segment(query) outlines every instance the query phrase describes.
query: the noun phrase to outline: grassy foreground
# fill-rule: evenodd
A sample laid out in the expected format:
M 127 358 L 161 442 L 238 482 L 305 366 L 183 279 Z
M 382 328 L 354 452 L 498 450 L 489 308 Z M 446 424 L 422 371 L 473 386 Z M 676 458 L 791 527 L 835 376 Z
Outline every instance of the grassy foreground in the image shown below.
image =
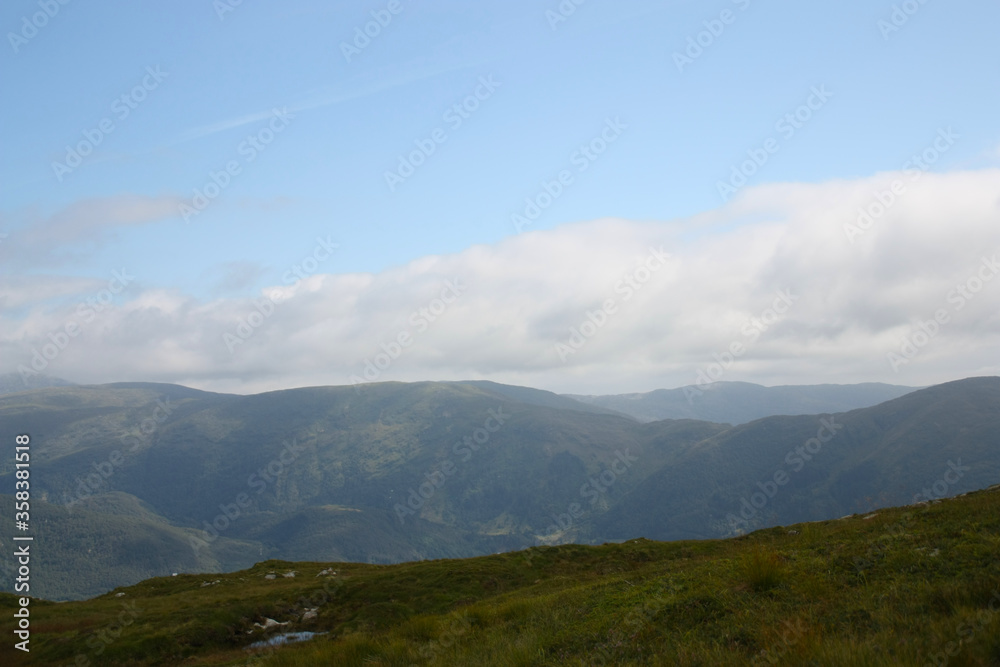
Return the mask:
M 222 575 L 187 575 L 154 579 L 86 601 L 61 603 L 31 602 L 31 654 L 13 650 L 8 631 L 0 652 L 2 664 L 87 665 L 267 665 L 279 666 L 542 665 L 1000 665 L 1000 486 L 957 498 L 830 521 L 769 529 L 731 540 L 663 543 L 639 540 L 593 547 L 567 545 L 464 560 L 443 560 L 384 566 L 267 561 L 248 570 Z M 248 643 L 286 631 L 324 632 L 309 642 L 247 652 Z M 0 596 L 5 627 L 9 627 L 14 597 Z M 290 624 L 268 630 L 254 627 L 269 618 Z M 316 618 L 301 619 L 308 609 L 316 609 Z

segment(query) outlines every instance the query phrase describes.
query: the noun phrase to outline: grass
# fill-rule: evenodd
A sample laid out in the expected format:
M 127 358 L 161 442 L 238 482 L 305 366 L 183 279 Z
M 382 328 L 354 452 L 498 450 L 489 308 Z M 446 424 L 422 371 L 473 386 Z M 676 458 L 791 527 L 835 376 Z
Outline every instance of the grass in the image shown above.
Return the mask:
M 871 665 L 1000 665 L 1000 487 L 954 499 L 832 521 L 769 529 L 730 540 L 660 543 L 640 539 L 594 547 L 566 545 L 464 560 L 429 561 L 388 566 L 268 561 L 234 574 L 157 578 L 86 601 L 61 603 L 32 602 L 32 654 L 13 655 L 9 645 L 0 647 L 2 664 L 183 665 L 351 666 L 478 665 L 505 667 L 536 665 Z M 253 627 L 267 618 L 290 623 L 281 630 L 308 630 L 327 633 L 309 642 L 249 653 L 243 648 L 269 634 Z M 139 610 L 129 624 L 118 627 L 125 602 Z M 13 596 L 0 596 L 0 612 L 7 617 Z M 316 620 L 300 621 L 303 611 L 318 608 Z M 291 569 L 299 572 L 293 579 L 280 576 Z
M 778 586 L 783 581 L 783 571 L 780 555 L 763 545 L 756 544 L 741 558 L 741 567 L 743 575 L 749 588 L 758 593 L 768 591 Z

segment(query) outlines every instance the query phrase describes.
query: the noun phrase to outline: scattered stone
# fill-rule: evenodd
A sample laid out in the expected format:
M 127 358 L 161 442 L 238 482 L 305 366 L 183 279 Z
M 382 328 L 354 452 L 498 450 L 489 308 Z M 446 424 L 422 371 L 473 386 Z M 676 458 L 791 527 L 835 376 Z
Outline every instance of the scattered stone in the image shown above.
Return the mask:
M 869 520 L 879 515 L 877 514 L 879 513 L 873 513 L 864 517 L 863 516 L 863 520 Z
M 284 573 L 282 576 L 286 578 L 293 578 L 297 575 L 297 571 L 291 571 Z
M 121 597 L 125 596 L 125 593 L 123 592 L 118 592 L 120 593 L 116 593 L 115 597 Z
M 276 579 L 276 575 L 272 573 L 268 573 L 263 577 L 267 580 L 272 580 Z
M 795 530 L 789 530 L 788 533 L 790 535 L 798 535 L 799 533 L 799 531 Z
M 269 618 L 265 618 L 265 624 L 254 623 L 255 627 L 257 627 L 266 630 L 276 627 L 282 626 L 289 625 L 289 622 L 277 622 L 276 620 Z
M 317 618 L 318 616 L 317 610 L 313 609 L 308 609 L 303 615 L 301 621 L 307 621 L 312 620 Z

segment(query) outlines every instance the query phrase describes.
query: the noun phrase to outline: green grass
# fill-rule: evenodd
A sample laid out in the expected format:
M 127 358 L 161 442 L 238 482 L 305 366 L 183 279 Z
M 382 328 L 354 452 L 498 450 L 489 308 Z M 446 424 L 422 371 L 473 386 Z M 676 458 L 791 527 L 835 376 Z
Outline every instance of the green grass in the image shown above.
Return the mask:
M 298 666 L 527 665 L 862 665 L 1000 665 L 1000 487 L 955 499 L 831 521 L 764 530 L 730 540 L 663 543 L 639 540 L 593 547 L 569 545 L 463 560 L 429 561 L 386 566 L 268 561 L 237 573 L 153 579 L 85 602 L 32 603 L 32 654 L 11 655 L 9 644 L 0 648 L 2 664 L 72 664 L 78 653 L 95 665 L 239 665 Z M 327 633 L 309 642 L 249 654 L 242 648 L 268 634 L 253 628 L 266 617 L 291 623 L 283 628 Z M 114 628 L 126 601 L 141 610 L 97 656 L 101 633 Z M 316 620 L 299 621 L 307 608 L 319 608 Z M 13 597 L 0 596 L 4 617 Z M 295 579 L 280 576 L 291 569 L 299 572 Z M 329 567 L 337 573 L 316 576 Z

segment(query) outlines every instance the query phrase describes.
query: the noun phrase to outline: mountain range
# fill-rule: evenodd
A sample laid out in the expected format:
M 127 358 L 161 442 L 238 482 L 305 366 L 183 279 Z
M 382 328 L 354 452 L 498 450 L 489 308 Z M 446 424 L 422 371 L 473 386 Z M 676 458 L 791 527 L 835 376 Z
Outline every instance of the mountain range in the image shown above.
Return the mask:
M 588 665 L 788 665 L 906 667 L 950 664 L 988 667 L 1000 662 L 1000 575 L 995 564 L 1000 532 L 1000 486 L 955 497 L 824 521 L 769 528 L 733 539 L 662 542 L 634 538 L 619 544 L 538 547 L 496 555 L 383 565 L 335 562 L 264 561 L 243 570 L 222 574 L 184 574 L 148 579 L 87 600 L 56 603 L 36 598 L 29 602 L 30 652 L 15 650 L 11 642 L 0 643 L 0 663 L 7 665 L 210 666 L 241 665 L 369 667 L 373 665 L 539 666 Z M 10 617 L 22 612 L 17 596 L 0 591 L 0 608 Z
M 737 425 L 685 418 L 643 422 L 608 408 L 539 390 L 481 382 L 427 382 L 303 388 L 246 396 L 205 392 L 175 385 L 139 383 L 43 388 L 0 396 L 0 430 L 31 435 L 32 522 L 38 536 L 38 595 L 51 599 L 83 598 L 149 577 L 180 572 L 232 571 L 269 558 L 380 563 L 473 556 L 545 544 L 722 537 L 772 525 L 829 519 L 851 513 L 963 493 L 1000 482 L 1000 378 L 984 376 L 928 387 L 869 407 L 817 415 L 771 416 Z M 13 490 L 13 458 L 0 461 L 0 489 Z M 13 512 L 13 497 L 0 495 L 0 511 Z M 6 587 L 13 576 L 9 564 L 0 575 Z
M 769 387 L 743 382 L 718 381 L 672 389 L 660 389 L 650 392 L 613 395 L 566 395 L 585 403 L 617 411 L 644 422 L 672 419 L 693 419 L 723 423 L 740 424 L 769 416 L 832 413 L 873 406 L 915 391 L 914 387 L 880 383 L 803 385 L 792 385 Z

